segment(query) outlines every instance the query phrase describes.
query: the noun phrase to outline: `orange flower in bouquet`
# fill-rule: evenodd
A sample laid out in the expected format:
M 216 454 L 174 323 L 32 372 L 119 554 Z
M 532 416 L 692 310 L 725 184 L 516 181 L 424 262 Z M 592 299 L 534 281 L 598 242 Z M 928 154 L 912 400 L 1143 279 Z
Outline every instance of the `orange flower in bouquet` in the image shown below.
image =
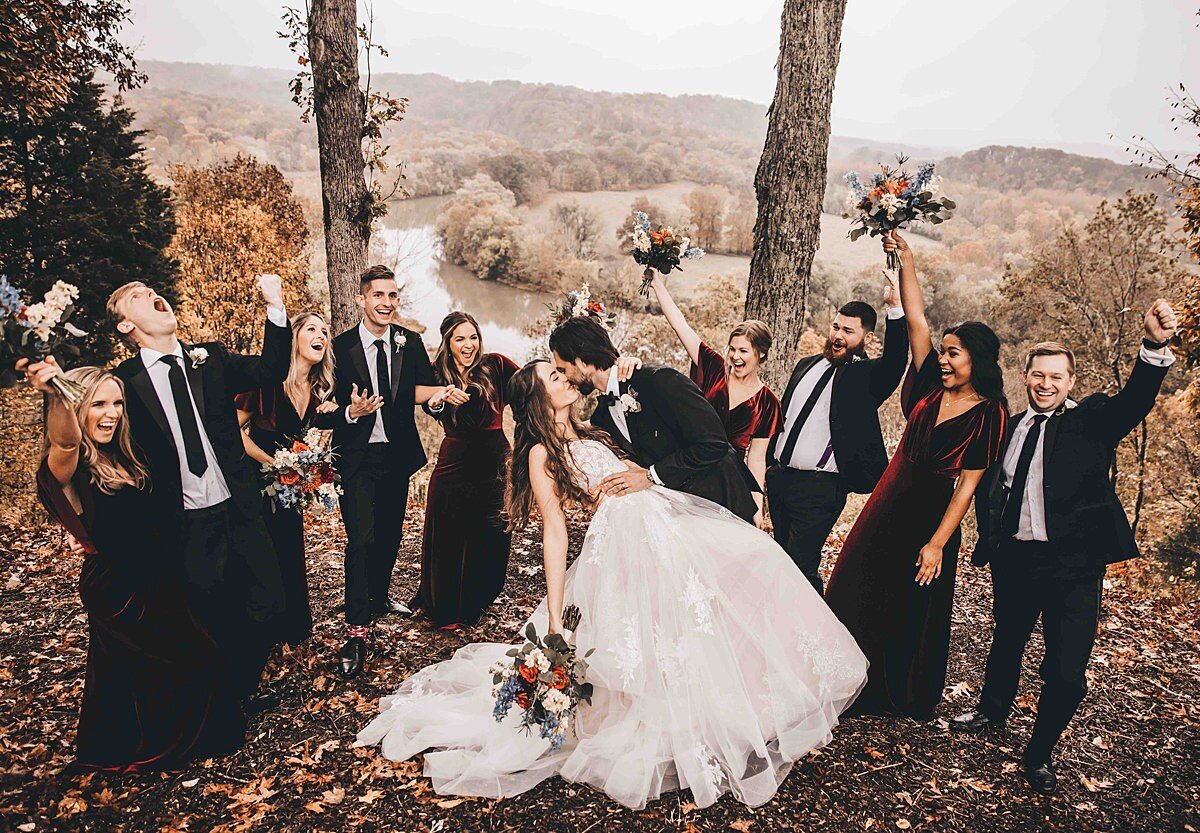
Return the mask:
M 300 480 L 300 475 L 295 469 L 287 469 L 279 473 L 279 479 L 282 484 L 287 485 L 296 485 Z

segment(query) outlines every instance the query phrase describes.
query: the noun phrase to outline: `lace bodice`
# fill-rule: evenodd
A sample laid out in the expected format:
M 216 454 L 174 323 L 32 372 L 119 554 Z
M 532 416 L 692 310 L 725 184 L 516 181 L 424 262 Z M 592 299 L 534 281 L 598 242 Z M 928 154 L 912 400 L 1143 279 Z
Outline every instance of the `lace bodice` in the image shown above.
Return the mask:
M 602 479 L 610 474 L 627 470 L 627 466 L 604 444 L 596 440 L 585 439 L 572 441 L 569 445 L 569 450 L 582 485 L 588 491 L 593 491 Z

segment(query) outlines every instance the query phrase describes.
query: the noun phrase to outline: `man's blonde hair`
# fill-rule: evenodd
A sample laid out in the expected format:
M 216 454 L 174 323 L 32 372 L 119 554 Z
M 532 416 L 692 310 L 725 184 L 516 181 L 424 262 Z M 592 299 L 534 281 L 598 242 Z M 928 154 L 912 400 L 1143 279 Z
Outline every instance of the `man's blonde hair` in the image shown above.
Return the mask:
M 1025 373 L 1029 371 L 1035 358 L 1042 356 L 1063 356 L 1067 357 L 1070 374 L 1075 375 L 1075 357 L 1073 352 L 1062 343 L 1049 341 L 1036 344 L 1028 351 L 1025 366 Z
M 127 345 L 136 350 L 138 346 L 130 334 L 121 333 L 117 328 L 118 324 L 125 320 L 125 316 L 120 312 L 120 306 L 132 292 L 140 288 L 148 288 L 142 281 L 133 281 L 122 285 L 112 292 L 106 304 L 106 313 L 112 328 L 117 331 L 118 335 Z

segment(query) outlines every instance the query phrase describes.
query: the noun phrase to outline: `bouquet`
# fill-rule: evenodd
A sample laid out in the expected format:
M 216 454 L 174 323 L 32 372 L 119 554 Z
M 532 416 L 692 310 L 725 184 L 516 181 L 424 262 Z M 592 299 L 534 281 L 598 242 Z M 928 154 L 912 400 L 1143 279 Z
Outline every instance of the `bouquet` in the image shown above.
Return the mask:
M 67 337 L 81 337 L 87 334 L 68 322 L 79 294 L 78 287 L 58 280 L 38 303 L 25 304 L 20 293 L 4 276 L 0 276 L 0 387 L 13 387 L 17 381 L 15 365 L 20 359 L 28 359 L 31 363 L 41 361 L 59 349 L 75 355 L 78 350 L 67 342 Z M 83 386 L 58 374 L 50 381 L 62 398 L 74 406 L 84 394 Z
M 590 316 L 596 318 L 606 330 L 611 330 L 616 320 L 615 314 L 608 311 L 606 305 L 600 300 L 591 298 L 589 285 L 585 282 L 579 290 L 574 290 L 568 293 L 565 299 L 556 304 L 547 304 L 553 320 L 554 327 L 574 317 L 581 316 Z
M 551 633 L 541 640 L 531 622 L 526 629 L 526 642 L 523 647 L 508 650 L 509 661 L 500 661 L 492 667 L 493 681 L 494 717 L 498 723 L 506 717 L 514 703 L 522 710 L 520 726 L 528 733 L 537 725 L 540 738 L 550 741 L 551 749 L 556 750 L 561 747 L 580 701 L 591 704 L 593 686 L 585 681 L 587 668 L 585 660 L 579 657 L 563 635 Z M 578 608 L 571 607 L 564 611 L 564 627 L 572 631 L 579 621 Z
M 654 269 L 667 276 L 673 269 L 681 270 L 681 260 L 696 259 L 704 256 L 705 252 L 702 248 L 691 245 L 690 239 L 676 232 L 674 228 L 661 226 L 652 231 L 650 222 L 645 212 L 637 211 L 635 215 L 635 220 L 632 232 L 633 254 L 636 263 L 645 267 L 640 294 L 648 297 Z
M 903 169 L 908 159 L 902 155 L 897 157 L 898 169 L 881 163 L 881 171 L 872 176 L 870 190 L 863 184 L 857 172 L 849 172 L 844 178 L 850 189 L 848 196 L 848 211 L 844 216 L 853 220 L 849 236 L 852 241 L 868 233 L 873 237 L 885 235 L 896 229 L 907 227 L 908 223 L 918 221 L 940 224 L 952 216 L 957 204 L 941 192 L 941 177 L 934 177 L 934 163 L 925 163 L 918 168 L 915 176 L 911 176 Z M 888 252 L 888 269 L 898 269 L 900 265 L 898 253 Z
M 270 463 L 263 464 L 261 469 L 269 484 L 262 490 L 263 494 L 273 499 L 272 510 L 277 505 L 285 509 L 296 508 L 303 512 L 318 505 L 327 512 L 332 512 L 337 505 L 337 498 L 342 492 L 334 466 L 334 453 L 321 445 L 321 431 L 311 427 L 301 440 L 295 440 L 290 447 L 278 449 Z

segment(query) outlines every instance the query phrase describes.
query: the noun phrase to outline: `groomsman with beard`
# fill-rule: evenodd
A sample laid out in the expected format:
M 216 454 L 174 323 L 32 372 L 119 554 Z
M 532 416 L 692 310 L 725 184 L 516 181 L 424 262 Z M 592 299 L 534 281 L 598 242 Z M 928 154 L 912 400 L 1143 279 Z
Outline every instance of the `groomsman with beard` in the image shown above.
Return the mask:
M 415 426 L 414 408 L 425 403 L 436 413 L 447 402 L 463 405 L 468 397 L 461 389 L 438 387 L 435 374 L 419 334 L 390 322 L 399 301 L 399 288 L 393 271 L 377 264 L 363 273 L 356 302 L 364 314 L 361 323 L 333 339 L 333 347 L 336 369 L 335 394 L 338 410 L 317 416 L 317 427 L 332 430 L 344 494 L 339 501 L 348 539 L 345 556 L 345 612 L 348 638 L 340 653 L 340 671 L 347 678 L 360 674 L 365 662 L 368 627 L 373 618 L 389 614 L 412 615 L 406 606 L 389 598 L 392 574 L 402 536 L 410 477 L 425 465 L 427 459 Z
M 1115 395 L 1095 394 L 1077 403 L 1067 398 L 1076 381 L 1074 355 L 1065 346 L 1051 342 L 1036 345 L 1028 354 L 1024 376 L 1029 406 L 1025 414 L 1009 419 L 1008 449 L 985 475 L 976 494 L 979 540 L 971 560 L 978 566 L 991 563 L 995 627 L 979 706 L 951 720 L 953 730 L 973 733 L 1003 729 L 1017 691 L 1024 649 L 1040 616 L 1046 652 L 1039 671 L 1043 681 L 1034 729 L 1022 757 L 1024 777 L 1037 793 L 1052 794 L 1058 785 L 1050 754 L 1087 692 L 1086 669 L 1098 627 L 1103 579 L 1107 565 L 1139 555 L 1131 528 L 1108 475 L 1118 443 L 1149 415 L 1174 357 L 1166 347 L 1177 327 L 1176 315 L 1165 300 L 1158 300 L 1145 315 L 1143 345 L 1122 390 Z
M 795 365 L 780 405 L 785 418 L 768 448 L 766 484 L 775 538 L 820 594 L 824 588 L 819 572 L 823 546 L 844 507 L 848 493 L 870 493 L 889 464 L 877 411 L 896 389 L 907 367 L 908 343 L 906 324 L 895 285 L 886 289 L 887 323 L 882 357 L 868 360 L 865 349 L 875 340 L 876 310 L 864 301 L 852 301 L 841 307 L 833 320 L 822 353 L 803 358 Z
M 117 331 L 138 353 L 115 368 L 129 392 L 126 405 L 132 436 L 150 472 L 153 496 L 161 506 L 163 534 L 174 536 L 162 550 L 180 552 L 179 570 L 194 613 L 221 650 L 247 714 L 277 706 L 277 696 L 257 693 L 266 659 L 276 640 L 274 617 L 282 611 L 283 587 L 275 552 L 261 516 L 261 497 L 257 469 L 245 452 L 233 397 L 238 393 L 282 383 L 290 366 L 291 336 L 278 275 L 263 275 L 257 280 L 268 310 L 261 356 L 233 354 L 220 342 L 186 345 L 177 340 L 177 320 L 168 302 L 141 282 L 126 283 L 111 294 L 106 310 Z

